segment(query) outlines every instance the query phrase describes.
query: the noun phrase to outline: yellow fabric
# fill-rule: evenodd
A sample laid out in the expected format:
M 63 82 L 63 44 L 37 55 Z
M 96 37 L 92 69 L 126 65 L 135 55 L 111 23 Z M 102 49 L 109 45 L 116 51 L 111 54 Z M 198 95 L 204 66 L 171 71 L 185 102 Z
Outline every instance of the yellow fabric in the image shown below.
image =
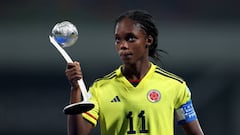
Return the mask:
M 165 71 L 157 66 L 151 63 L 151 68 L 145 76 L 135 88 L 122 74 L 121 71 L 121 66 L 110 74 L 96 81 L 90 88 L 91 97 L 90 99 L 95 105 L 94 109 L 86 113 L 82 113 L 83 117 L 92 123 L 96 126 L 98 120 L 100 122 L 101 132 L 102 135 L 126 135 L 130 134 L 141 135 L 174 135 L 174 110 L 178 108 L 183 104 L 190 100 L 191 95 L 184 81 L 178 77 L 170 73 Z M 158 96 L 152 97 L 153 100 L 151 100 L 150 95 L 154 95 L 154 94 Z

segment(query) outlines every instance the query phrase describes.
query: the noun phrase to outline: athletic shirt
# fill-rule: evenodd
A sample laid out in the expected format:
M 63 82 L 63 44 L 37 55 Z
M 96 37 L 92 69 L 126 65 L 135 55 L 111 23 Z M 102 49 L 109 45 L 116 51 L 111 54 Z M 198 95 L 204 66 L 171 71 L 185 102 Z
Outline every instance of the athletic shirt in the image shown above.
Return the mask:
M 189 90 L 185 82 L 180 78 L 175 75 L 168 72 L 151 63 L 151 68 L 138 84 L 137 86 L 133 86 L 123 75 L 121 71 L 122 66 L 121 66 L 113 72 L 100 79 L 97 79 L 89 89 L 90 101 L 94 103 L 95 107 L 88 112 L 82 114 L 83 118 L 87 120 L 96 126 L 97 122 L 101 123 L 100 124 L 101 132 L 102 135 L 127 135 L 131 134 L 136 135 L 174 135 L 174 110 L 178 109 L 182 105 L 186 103 L 191 100 L 191 95 Z

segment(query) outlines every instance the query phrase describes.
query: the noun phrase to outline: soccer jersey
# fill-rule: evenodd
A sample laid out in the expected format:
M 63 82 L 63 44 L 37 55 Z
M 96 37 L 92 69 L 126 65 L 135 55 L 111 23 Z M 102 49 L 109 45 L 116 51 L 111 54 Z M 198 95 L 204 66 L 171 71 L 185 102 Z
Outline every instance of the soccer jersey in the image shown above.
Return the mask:
M 81 114 L 84 118 L 96 126 L 98 120 L 100 122 L 101 134 L 104 135 L 127 135 L 131 134 L 136 135 L 174 135 L 174 110 L 191 100 L 190 98 L 191 96 L 190 92 L 186 84 L 183 80 L 176 76 L 166 71 L 151 63 L 151 68 L 140 82 L 139 82 L 137 86 L 133 86 L 123 75 L 121 71 L 122 66 L 121 66 L 113 72 L 100 79 L 96 80 L 92 86 L 91 86 L 89 91 L 91 95 L 90 100 L 96 105 L 93 109 L 88 112 Z

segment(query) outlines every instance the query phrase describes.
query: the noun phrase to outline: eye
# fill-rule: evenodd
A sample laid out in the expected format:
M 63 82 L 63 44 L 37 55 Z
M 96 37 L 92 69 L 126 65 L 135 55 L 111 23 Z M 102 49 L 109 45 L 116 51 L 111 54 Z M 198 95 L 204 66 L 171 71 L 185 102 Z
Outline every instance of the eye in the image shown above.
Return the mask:
M 136 40 L 136 36 L 133 35 L 133 34 L 129 34 L 127 35 L 125 40 L 129 42 L 134 42 Z
M 121 43 L 120 42 L 120 38 L 119 37 L 115 37 L 115 44 Z
M 131 42 L 135 41 L 136 38 L 134 37 L 129 37 L 125 40 Z

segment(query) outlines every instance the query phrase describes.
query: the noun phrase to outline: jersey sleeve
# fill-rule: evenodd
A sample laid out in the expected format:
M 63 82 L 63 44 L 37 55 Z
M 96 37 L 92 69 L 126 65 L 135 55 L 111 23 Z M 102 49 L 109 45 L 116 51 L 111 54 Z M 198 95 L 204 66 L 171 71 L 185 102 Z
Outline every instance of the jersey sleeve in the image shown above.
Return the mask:
M 82 112 L 82 117 L 91 123 L 95 126 L 97 125 L 97 121 L 99 117 L 99 105 L 97 100 L 96 85 L 92 85 L 94 86 L 91 86 L 88 93 L 90 97 L 90 102 L 94 103 L 94 108 L 91 110 L 87 112 L 83 113 Z
M 177 109 L 184 104 L 191 100 L 191 93 L 185 82 L 183 82 L 178 88 L 176 97 L 175 98 L 175 109 Z
M 177 121 L 179 125 L 193 121 L 197 119 L 197 118 L 192 102 L 191 97 L 191 93 L 189 89 L 185 83 L 184 83 L 179 90 L 179 91 L 176 102 L 175 110 L 177 118 Z

